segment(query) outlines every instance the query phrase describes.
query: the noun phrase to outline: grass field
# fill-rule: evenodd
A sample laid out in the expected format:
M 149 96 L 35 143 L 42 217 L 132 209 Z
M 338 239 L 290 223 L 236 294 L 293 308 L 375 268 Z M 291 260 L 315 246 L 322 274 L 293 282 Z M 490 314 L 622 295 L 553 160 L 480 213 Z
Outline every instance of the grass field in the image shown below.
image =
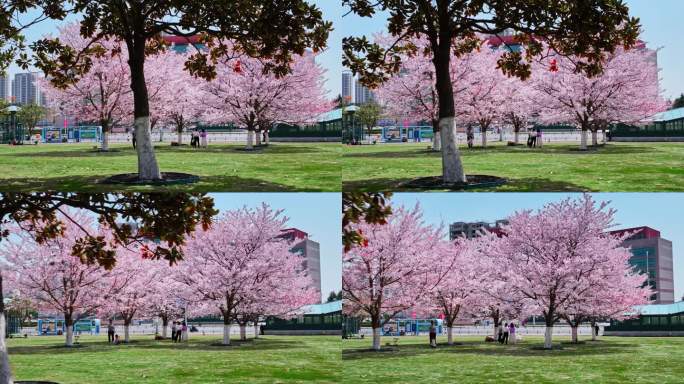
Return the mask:
M 134 190 L 139 191 L 162 190 L 174 190 L 206 192 L 213 191 L 340 191 L 341 171 L 340 165 L 341 145 L 334 143 L 274 143 L 267 147 L 250 152 L 245 151 L 243 145 L 212 145 L 207 149 L 195 150 L 190 147 L 172 147 L 167 144 L 157 144 L 156 151 L 161 171 L 190 173 L 202 177 L 197 184 L 163 187 L 126 187 L 98 184 L 100 180 L 113 174 L 137 172 L 137 156 L 130 145 L 112 145 L 113 153 L 94 153 L 92 144 L 60 144 L 13 146 L 0 145 L 0 183 L 5 191 L 39 191 L 46 190 L 89 191 Z
M 509 183 L 490 191 L 590 191 L 613 192 L 641 191 L 645 192 L 666 191 L 684 191 L 684 143 L 611 143 L 596 150 L 578 151 L 578 143 L 546 144 L 540 149 L 529 149 L 525 146 L 508 147 L 500 143 L 493 143 L 486 149 L 477 148 L 470 150 L 462 147 L 462 157 L 466 174 L 483 174 L 509 178 Z M 441 154 L 427 151 L 428 143 L 418 144 L 395 144 L 346 146 L 342 154 L 343 190 L 377 191 L 382 190 L 407 190 L 400 185 L 414 178 L 441 175 Z
M 203 384 L 216 383 L 338 383 L 341 379 L 340 336 L 265 336 L 255 341 L 251 339 L 241 344 L 233 339 L 233 346 L 225 347 L 211 345 L 220 342 L 220 336 L 209 337 L 191 335 L 188 344 L 173 344 L 169 341 L 153 341 L 150 336 L 145 340 L 134 337 L 131 345 L 108 345 L 105 336 L 97 337 L 85 336 L 80 339 L 83 348 L 63 348 L 63 337 L 35 337 L 27 339 L 12 339 L 8 341 L 10 361 L 16 380 L 51 380 L 62 384 L 135 383 L 183 383 Z
M 576 345 L 563 343 L 569 342 L 569 338 L 555 337 L 553 342 L 562 345 L 563 349 L 549 351 L 532 349 L 543 345 L 543 337 L 527 339 L 516 345 L 485 344 L 482 337 L 455 337 L 461 345 L 447 346 L 445 337 L 438 337 L 438 349 L 431 349 L 428 345 L 427 336 L 421 337 L 402 337 L 396 347 L 384 347 L 391 350 L 380 352 L 369 352 L 371 340 L 343 340 L 343 374 L 345 382 L 354 383 L 609 383 L 682 383 L 684 379 L 684 338 L 629 338 L 603 337 L 595 342 L 588 341 Z M 388 336 L 383 342 L 392 341 Z

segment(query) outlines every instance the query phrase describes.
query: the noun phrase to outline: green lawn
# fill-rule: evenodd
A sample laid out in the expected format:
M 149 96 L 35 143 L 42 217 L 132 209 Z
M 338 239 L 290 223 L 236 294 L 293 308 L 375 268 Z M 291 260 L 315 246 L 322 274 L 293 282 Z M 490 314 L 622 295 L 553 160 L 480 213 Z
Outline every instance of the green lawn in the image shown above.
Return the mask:
M 10 361 L 16 380 L 52 380 L 62 384 L 133 383 L 196 383 L 302 383 L 306 382 L 335 383 L 341 381 L 340 336 L 265 336 L 255 341 L 251 339 L 241 345 L 233 339 L 234 345 L 227 347 L 211 345 L 220 342 L 220 336 L 204 337 L 191 334 L 188 344 L 174 344 L 169 341 L 153 341 L 149 338 L 135 337 L 130 345 L 111 345 L 106 342 L 106 336 L 95 337 L 85 336 L 80 339 L 83 348 L 63 348 L 63 337 L 35 337 L 27 339 L 12 339 L 8 340 Z
M 664 191 L 684 191 L 684 143 L 611 143 L 596 150 L 578 151 L 578 143 L 546 144 L 540 149 L 529 149 L 525 146 L 508 147 L 500 143 L 493 143 L 486 149 L 476 148 L 472 150 L 462 147 L 462 156 L 466 174 L 483 174 L 509 178 L 508 184 L 492 190 L 503 191 L 588 191 L 614 192 L 641 191 L 647 192 Z M 441 154 L 427 151 L 427 144 L 388 144 L 353 146 L 346 146 L 342 154 L 343 190 L 363 190 L 368 191 L 391 190 L 407 190 L 400 185 L 404 182 L 420 177 L 441 175 Z
M 341 145 L 336 143 L 273 143 L 268 147 L 250 152 L 245 151 L 243 145 L 212 145 L 207 149 L 195 150 L 190 147 L 175 147 L 159 143 L 156 148 L 157 157 L 161 170 L 189 173 L 201 176 L 201 181 L 197 184 L 163 187 L 128 187 L 97 184 L 101 179 L 114 174 L 137 172 L 137 158 L 135 152 L 129 144 L 111 145 L 115 152 L 99 153 L 92 151 L 93 144 L 52 144 L 16 146 L 0 145 L 0 181 L 3 191 L 37 191 L 45 190 L 90 191 L 133 190 L 140 191 L 163 190 L 181 190 L 185 192 L 238 191 L 340 191 L 341 171 L 340 165 Z
M 516 345 L 485 344 L 482 337 L 455 337 L 462 345 L 447 346 L 445 337 L 438 338 L 438 349 L 431 349 L 428 345 L 428 338 L 424 337 L 401 337 L 397 347 L 384 347 L 392 350 L 381 352 L 369 352 L 371 340 L 343 340 L 343 369 L 344 381 L 350 383 L 552 383 L 682 383 L 684 379 L 684 338 L 629 338 L 603 337 L 595 342 L 587 341 L 579 345 L 566 344 L 570 338 L 554 338 L 555 343 L 563 346 L 562 350 L 545 351 L 536 348 L 543 346 L 543 337 L 530 338 Z M 383 343 L 392 341 L 391 337 L 384 337 Z

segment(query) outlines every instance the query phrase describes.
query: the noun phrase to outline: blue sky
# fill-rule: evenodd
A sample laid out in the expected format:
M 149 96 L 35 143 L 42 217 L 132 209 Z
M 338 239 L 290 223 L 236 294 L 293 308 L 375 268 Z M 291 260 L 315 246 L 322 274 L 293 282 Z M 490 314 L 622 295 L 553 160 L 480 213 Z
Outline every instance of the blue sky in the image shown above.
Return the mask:
M 644 28 L 643 39 L 648 42 L 651 48 L 663 47 L 658 57 L 662 73 L 664 93 L 666 97 L 672 97 L 684 93 L 684 41 L 681 37 L 681 17 L 684 13 L 684 0 L 626 0 L 633 15 L 640 17 Z M 386 20 L 386 14 L 379 15 L 372 19 L 360 18 L 354 15 L 343 16 L 348 10 L 342 7 L 340 0 L 313 0 L 321 9 L 326 20 L 332 21 L 335 29 L 331 34 L 328 41 L 328 49 L 318 57 L 318 61 L 327 71 L 327 87 L 331 98 L 341 93 L 341 73 L 343 69 L 341 62 L 341 41 L 343 37 L 351 35 L 365 35 L 370 36 L 374 33 L 385 30 Z M 46 21 L 27 31 L 27 41 L 33 41 L 45 34 L 53 32 L 58 24 L 52 21 Z M 18 68 L 12 67 L 9 72 L 15 73 Z
M 541 208 L 544 204 L 571 196 L 580 197 L 580 194 L 549 193 L 398 193 L 392 197 L 392 203 L 412 207 L 419 202 L 424 212 L 424 222 L 437 225 L 443 222 L 447 231 L 448 224 L 457 221 L 484 221 L 491 222 L 508 216 L 517 210 Z M 660 231 L 662 237 L 672 241 L 673 247 L 675 298 L 679 301 L 684 293 L 684 232 L 682 228 L 684 217 L 684 193 L 594 193 L 592 195 L 596 201 L 611 201 L 610 207 L 617 210 L 615 218 L 616 229 L 643 226 L 648 226 Z
M 308 233 L 311 240 L 320 243 L 322 295 L 326 298 L 331 291 L 341 291 L 341 262 L 342 258 L 341 227 L 341 197 L 339 193 L 216 193 L 210 194 L 214 199 L 216 208 L 221 211 L 241 208 L 244 206 L 255 207 L 266 201 L 273 209 L 284 209 L 283 214 L 289 218 L 288 227 L 295 227 Z

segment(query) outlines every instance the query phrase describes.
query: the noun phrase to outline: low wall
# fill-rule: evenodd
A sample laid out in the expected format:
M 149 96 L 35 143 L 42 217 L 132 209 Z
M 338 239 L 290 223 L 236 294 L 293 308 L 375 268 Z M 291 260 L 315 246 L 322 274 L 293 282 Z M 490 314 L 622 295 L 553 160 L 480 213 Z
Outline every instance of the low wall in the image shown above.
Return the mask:
M 612 141 L 617 142 L 684 142 L 684 137 L 617 137 L 613 136 Z
M 269 142 L 336 142 L 340 143 L 342 141 L 342 137 L 271 137 Z
M 493 325 L 488 326 L 455 326 L 453 331 L 454 335 L 469 336 L 467 335 L 482 336 L 492 335 L 494 330 Z M 516 328 L 516 333 L 521 335 L 536 336 L 544 336 L 545 332 L 545 326 L 541 325 L 529 325 Z M 571 328 L 566 325 L 555 325 L 553 328 L 553 336 L 571 336 Z M 591 327 L 587 325 L 578 327 L 578 336 L 591 336 Z M 372 335 L 372 329 L 369 327 L 362 327 L 359 334 Z M 442 334 L 446 336 L 447 330 L 445 325 L 442 326 Z M 600 327 L 599 335 L 602 334 L 603 327 Z M 418 334 L 428 334 L 422 332 Z M 409 333 L 408 335 L 413 335 L 413 333 Z
M 264 329 L 264 335 L 299 336 L 327 335 L 341 335 L 341 330 L 272 330 Z
M 605 331 L 604 334 L 606 336 L 611 336 L 634 337 L 666 337 L 677 336 L 681 337 L 684 336 L 684 331 Z

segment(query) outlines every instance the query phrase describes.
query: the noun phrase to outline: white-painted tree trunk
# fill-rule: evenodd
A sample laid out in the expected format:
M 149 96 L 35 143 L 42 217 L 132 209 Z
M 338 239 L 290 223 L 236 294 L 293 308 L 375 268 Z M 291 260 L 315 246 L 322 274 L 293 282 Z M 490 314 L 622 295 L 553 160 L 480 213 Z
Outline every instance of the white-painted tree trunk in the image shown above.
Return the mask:
M 162 327 L 162 336 L 165 340 L 167 337 L 167 324 L 163 324 Z
M 487 144 L 487 131 L 485 130 L 481 130 L 481 139 L 482 147 L 485 148 L 486 148 Z
M 595 130 L 593 130 L 592 133 L 592 145 L 594 146 L 598 146 L 598 132 Z
M 607 142 L 607 134 L 605 128 L 602 132 L 602 140 L 603 144 L 606 144 Z
M 109 149 L 109 132 L 108 130 L 103 132 L 103 138 L 101 148 L 102 151 L 108 151 Z
M 246 324 L 240 324 L 240 340 L 244 340 L 243 341 L 247 339 L 246 334 Z
M 264 143 L 265 145 L 269 145 L 270 142 L 270 138 L 269 131 L 265 131 L 264 136 Z
M 126 324 L 124 324 L 124 341 L 125 343 L 129 343 L 130 339 L 130 332 L 129 334 L 130 329 L 130 325 Z
M 576 326 L 571 326 L 571 339 L 573 343 L 577 343 L 578 341 L 578 327 Z
M 69 347 L 73 346 L 73 326 L 71 325 L 67 325 L 66 328 L 66 341 L 65 345 Z
M 182 143 L 182 138 L 183 136 L 182 131 L 178 131 L 177 134 L 177 142 L 180 146 Z
M 249 149 L 253 149 L 254 141 L 254 131 L 252 130 L 248 130 L 247 137 L 247 143 L 246 148 Z
M 441 143 L 441 134 L 440 132 L 436 132 L 433 137 L 432 148 L 433 151 L 441 151 L 442 146 Z
M 545 330 L 544 343 L 544 348 L 549 349 L 553 348 L 552 347 L 552 340 L 553 326 L 546 326 Z
M 455 116 L 440 119 L 439 126 L 440 126 L 442 153 L 442 160 L 443 178 L 444 182 L 448 183 L 467 182 L 466 177 L 464 172 L 459 150 L 457 144 L 457 137 Z
M 380 350 L 381 346 L 381 328 L 373 328 L 372 333 L 373 331 L 373 344 L 372 348 L 375 350 Z
M 254 327 L 254 336 L 255 334 L 254 339 L 259 338 L 259 327 L 258 323 L 255 323 L 253 327 Z
M 580 149 L 582 150 L 586 150 L 587 148 L 587 130 L 582 130 L 581 133 L 581 138 Z
M 0 384 L 13 384 L 13 380 L 11 372 L 11 368 L 9 362 L 8 352 L 5 338 L 6 330 L 6 321 L 4 313 L 0 313 Z
M 230 335 L 231 325 L 229 324 L 224 324 L 223 335 L 223 340 L 222 344 L 225 345 L 230 345 Z
M 141 180 L 157 180 L 161 179 L 161 175 L 154 151 L 151 139 L 150 124 L 150 118 L 149 117 L 140 117 L 135 119 L 135 127 L 136 143 L 138 162 L 138 175 Z
M 517 145 L 519 142 L 519 133 L 520 132 L 516 131 L 514 133 L 514 143 Z
M 255 136 L 256 146 L 260 146 L 261 144 L 261 132 L 256 132 Z
M 453 345 L 453 327 L 447 327 L 448 345 Z
M 504 131 L 505 130 L 501 129 L 499 131 L 499 138 L 500 142 L 503 142 L 504 140 Z
M 597 336 L 595 325 L 594 327 L 593 323 L 591 327 L 592 341 L 596 341 L 598 334 Z

